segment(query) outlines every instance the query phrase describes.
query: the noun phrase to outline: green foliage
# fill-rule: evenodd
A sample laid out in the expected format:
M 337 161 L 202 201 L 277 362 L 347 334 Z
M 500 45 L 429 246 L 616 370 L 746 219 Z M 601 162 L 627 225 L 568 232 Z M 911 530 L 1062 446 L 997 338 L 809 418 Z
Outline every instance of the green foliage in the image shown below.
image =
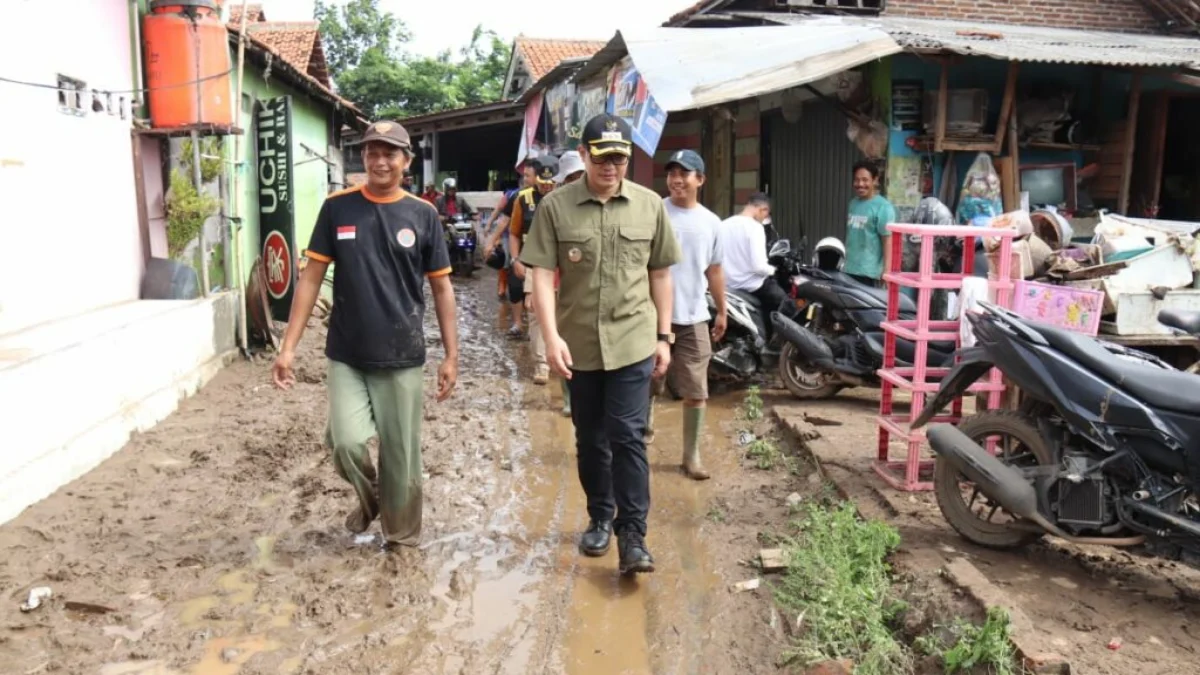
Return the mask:
M 756 461 L 757 468 L 761 470 L 771 470 L 778 464 L 785 461 L 785 457 L 783 453 L 773 440 L 769 438 L 759 438 L 750 443 L 747 449 L 747 456 Z
M 905 647 L 896 640 L 888 626 L 903 606 L 891 599 L 891 571 L 886 559 L 899 545 L 900 537 L 896 529 L 882 522 L 859 520 L 853 504 L 844 503 L 834 507 L 812 505 L 798 524 L 799 538 L 786 540 L 785 549 L 789 567 L 775 594 L 777 602 L 787 610 L 802 617 L 800 634 L 789 657 L 807 664 L 828 660 L 849 659 L 856 663 L 856 673 L 860 675 L 901 675 L 912 672 L 912 659 Z
M 202 184 L 208 184 L 217 179 L 222 169 L 222 149 L 218 139 L 209 137 L 202 140 L 200 146 L 201 156 L 200 160 Z M 180 160 L 187 177 L 191 180 L 194 174 L 193 162 L 194 156 L 192 140 L 188 138 L 183 140 L 180 146 Z
M 981 672 L 990 675 L 1016 675 L 1018 671 L 1015 662 L 1015 650 L 1010 641 L 1010 625 L 1008 613 L 1001 608 L 993 607 L 988 610 L 984 625 L 980 626 L 958 619 L 950 629 L 956 640 L 954 646 L 942 652 L 935 637 L 924 644 L 928 648 L 933 641 L 935 650 L 928 653 L 941 655 L 947 674 L 966 672 Z
M 411 55 L 402 48 L 412 38 L 402 20 L 378 7 L 379 0 L 352 0 L 344 6 L 336 7 L 317 1 L 315 14 L 326 43 L 326 56 L 330 71 L 341 94 L 354 102 L 373 119 L 405 117 L 500 100 L 510 54 L 508 46 L 493 32 L 477 26 L 469 43 L 455 56 L 448 50 L 434 57 Z
M 752 386 L 748 388 L 743 404 L 742 412 L 746 420 L 751 421 L 759 421 L 763 416 L 763 401 L 760 394 L 760 390 L 758 386 Z
M 198 237 L 205 221 L 219 209 L 219 200 L 209 195 L 198 192 L 190 178 L 177 169 L 172 171 L 169 191 L 165 203 L 167 224 L 168 256 L 173 259 L 177 258 L 190 243 Z

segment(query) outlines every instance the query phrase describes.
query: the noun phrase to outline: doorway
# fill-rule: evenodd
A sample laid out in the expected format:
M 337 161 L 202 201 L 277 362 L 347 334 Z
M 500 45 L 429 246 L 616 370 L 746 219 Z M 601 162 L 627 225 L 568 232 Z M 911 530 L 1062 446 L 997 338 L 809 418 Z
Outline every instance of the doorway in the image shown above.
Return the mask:
M 1166 135 L 1170 140 L 1164 147 L 1158 218 L 1193 222 L 1200 221 L 1200 125 L 1195 124 L 1200 118 L 1200 98 L 1190 97 L 1173 97 L 1168 104 Z

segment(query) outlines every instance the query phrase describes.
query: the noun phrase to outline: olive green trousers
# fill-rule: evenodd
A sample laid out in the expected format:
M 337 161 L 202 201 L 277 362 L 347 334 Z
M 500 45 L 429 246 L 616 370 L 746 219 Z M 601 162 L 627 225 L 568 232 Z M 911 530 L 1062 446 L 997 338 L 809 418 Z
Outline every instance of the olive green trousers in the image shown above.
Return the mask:
M 331 359 L 328 366 L 329 417 L 326 436 L 337 473 L 354 487 L 367 524 L 380 517 L 384 536 L 387 543 L 414 546 L 419 543 L 422 520 L 422 464 L 420 444 L 423 398 L 423 370 L 419 367 L 392 370 L 364 371 Z M 377 434 L 379 439 L 378 471 L 372 460 L 367 444 Z

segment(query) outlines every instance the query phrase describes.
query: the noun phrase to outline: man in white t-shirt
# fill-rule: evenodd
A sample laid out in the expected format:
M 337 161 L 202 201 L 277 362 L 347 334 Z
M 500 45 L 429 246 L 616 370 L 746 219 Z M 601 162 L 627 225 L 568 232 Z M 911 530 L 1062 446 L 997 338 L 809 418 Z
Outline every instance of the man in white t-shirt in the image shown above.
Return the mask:
M 665 199 L 665 207 L 682 252 L 682 260 L 671 267 L 673 287 L 672 324 L 673 342 L 671 363 L 665 378 L 683 399 L 683 470 L 691 479 L 704 480 L 710 478 L 700 458 L 700 443 L 708 394 L 707 379 L 712 353 L 712 342 L 723 338 L 726 326 L 725 284 L 721 265 L 722 254 L 718 230 L 721 224 L 717 216 L 698 202 L 698 193 L 705 180 L 704 163 L 699 154 L 690 150 L 681 150 L 672 155 L 666 165 L 669 197 Z M 717 310 L 717 317 L 711 317 L 707 301 L 708 291 L 712 294 Z M 664 381 L 659 381 L 651 391 L 661 391 Z M 708 323 L 710 317 L 714 320 L 711 335 Z M 648 429 L 652 430 L 652 416 Z
M 788 317 L 794 313 L 791 299 L 773 278 L 776 269 L 768 263 L 764 223 L 770 215 L 770 200 L 764 193 L 753 193 L 741 213 L 725 220 L 720 227 L 721 244 L 724 255 L 723 267 L 727 284 L 730 289 L 750 294 L 759 300 L 766 315 L 782 309 Z M 769 332 L 771 324 L 768 319 L 766 323 Z

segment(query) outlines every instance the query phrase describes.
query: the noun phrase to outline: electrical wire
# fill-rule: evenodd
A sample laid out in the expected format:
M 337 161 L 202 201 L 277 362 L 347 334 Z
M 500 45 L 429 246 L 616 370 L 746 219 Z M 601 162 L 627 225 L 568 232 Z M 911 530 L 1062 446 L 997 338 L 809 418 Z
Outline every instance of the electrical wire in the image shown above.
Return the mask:
M 33 82 L 28 82 L 0 76 L 0 82 L 30 87 L 60 91 L 87 91 L 104 94 L 137 94 L 189 86 L 223 77 L 232 73 L 233 68 L 231 67 L 223 72 L 184 82 L 160 86 L 126 90 L 86 89 L 81 90 Z

